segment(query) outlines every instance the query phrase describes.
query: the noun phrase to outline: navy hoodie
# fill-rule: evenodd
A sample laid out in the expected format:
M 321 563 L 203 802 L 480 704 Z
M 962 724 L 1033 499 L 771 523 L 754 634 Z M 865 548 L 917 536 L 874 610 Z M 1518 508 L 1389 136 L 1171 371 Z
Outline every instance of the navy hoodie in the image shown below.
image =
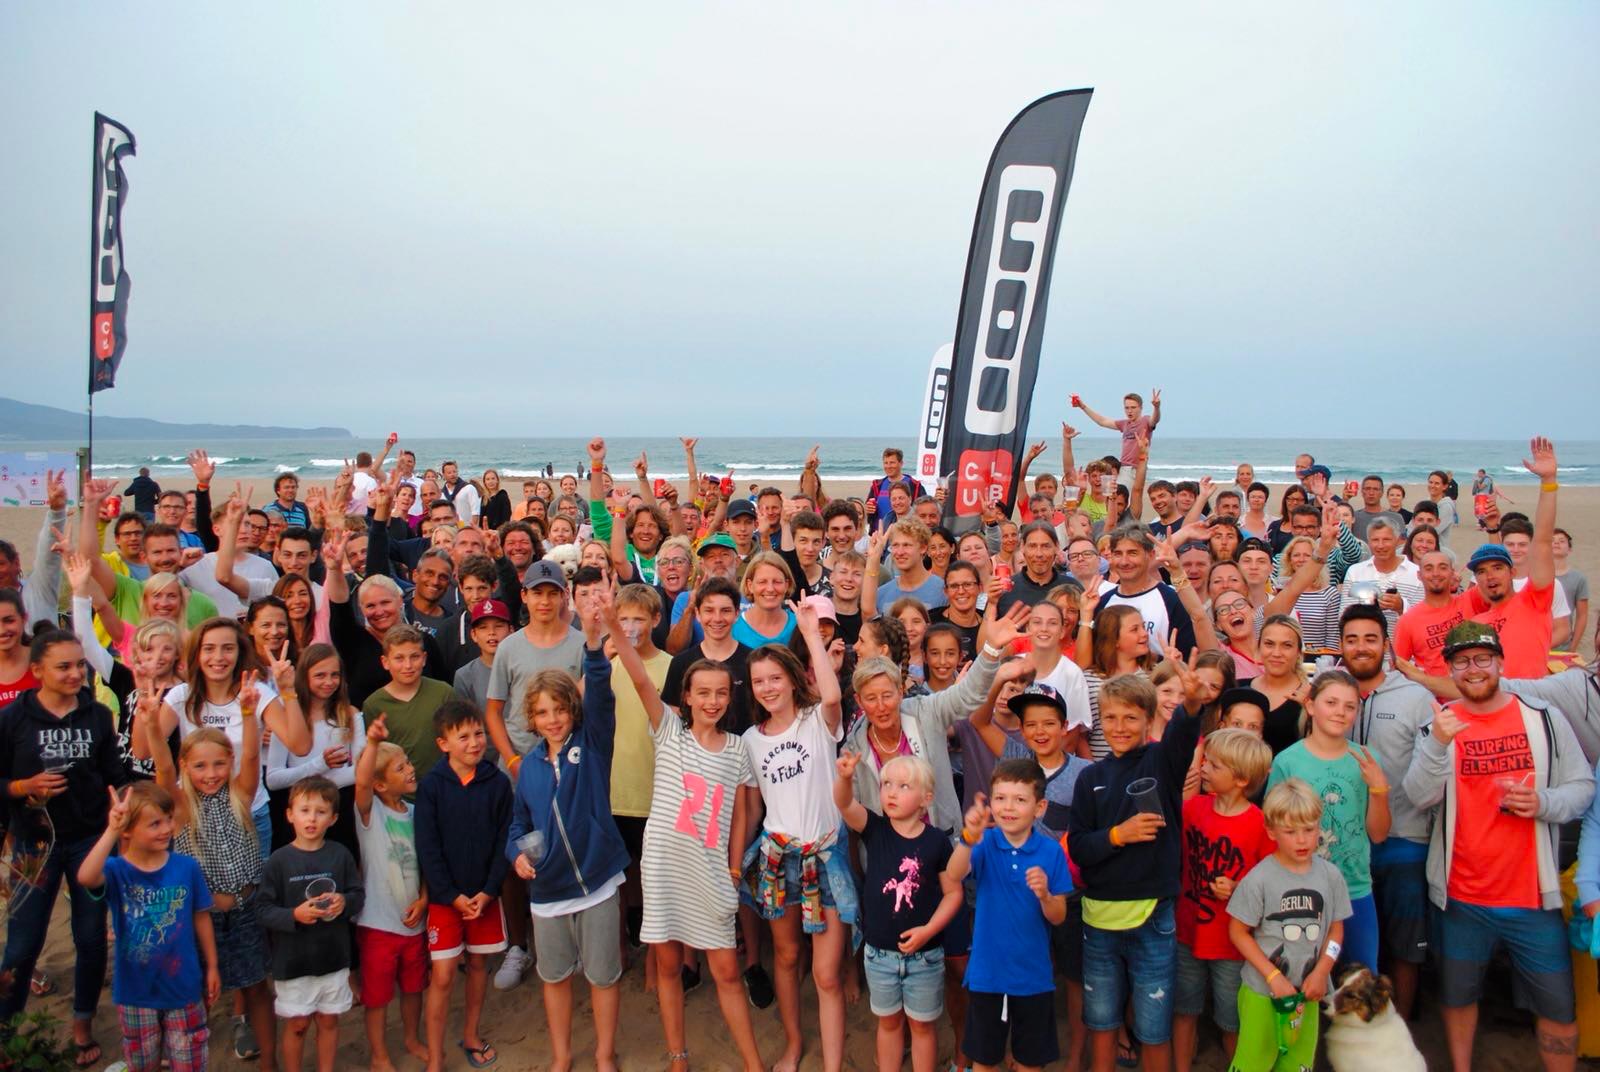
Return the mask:
M 415 799 L 414 826 L 416 848 L 430 903 L 450 906 L 457 896 L 473 897 L 482 892 L 498 897 L 508 866 L 501 851 L 510 820 L 512 792 L 509 781 L 493 762 L 481 759 L 470 782 L 463 783 L 445 756 L 420 780 Z
M 1176 709 L 1160 741 L 1141 745 L 1120 756 L 1108 756 L 1081 774 L 1076 782 L 1069 819 L 1068 852 L 1082 875 L 1082 895 L 1099 900 L 1123 901 L 1174 897 L 1180 892 L 1180 847 L 1183 782 L 1198 742 L 1200 719 L 1181 708 Z M 1153 841 L 1130 844 L 1119 848 L 1111 844 L 1109 830 L 1137 813 L 1134 800 L 1126 793 L 1129 784 L 1145 776 L 1157 779 L 1166 822 Z
M 601 651 L 585 648 L 583 709 L 581 722 L 558 750 L 557 765 L 552 765 L 547 741 L 540 740 L 526 755 L 520 769 L 509 833 L 504 842 L 505 858 L 515 860 L 517 839 L 535 829 L 545 833 L 544 859 L 534 862 L 536 877 L 528 886 L 530 903 L 549 903 L 587 896 L 626 869 L 630 859 L 610 809 L 612 763 L 616 723 L 610 664 Z
M 76 709 L 60 719 L 39 704 L 36 690 L 29 689 L 0 711 L 0 780 L 11 781 L 30 778 L 44 771 L 46 763 L 69 762 L 66 791 L 49 799 L 46 810 L 54 827 L 56 843 L 63 845 L 98 836 L 105 830 L 108 811 L 107 786 L 124 786 L 131 778 L 122 761 L 114 721 L 109 709 L 94 700 L 91 690 L 80 690 Z M 5 803 L 20 815 L 21 802 L 9 798 L 9 789 Z

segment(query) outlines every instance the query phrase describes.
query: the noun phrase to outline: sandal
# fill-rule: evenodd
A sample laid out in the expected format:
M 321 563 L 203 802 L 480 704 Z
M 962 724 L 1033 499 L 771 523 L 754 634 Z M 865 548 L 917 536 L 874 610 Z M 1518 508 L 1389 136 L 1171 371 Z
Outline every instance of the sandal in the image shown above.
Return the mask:
M 1119 1068 L 1137 1069 L 1141 1062 L 1141 1047 L 1139 1042 L 1130 1038 L 1126 1043 L 1119 1037 L 1117 1044 L 1117 1050 L 1116 1063 Z
M 464 1040 L 458 1043 L 460 1048 L 464 1053 L 469 1063 L 474 1068 L 483 1068 L 493 1064 L 498 1060 L 498 1055 L 493 1046 L 486 1042 L 476 1048 L 469 1047 Z
M 75 1065 L 79 1068 L 89 1068 L 98 1063 L 102 1057 L 102 1050 L 99 1044 L 93 1040 L 86 1043 L 75 1043 L 76 1053 Z
M 35 997 L 44 997 L 55 993 L 59 986 L 49 975 L 42 971 L 34 971 L 30 980 L 30 994 Z

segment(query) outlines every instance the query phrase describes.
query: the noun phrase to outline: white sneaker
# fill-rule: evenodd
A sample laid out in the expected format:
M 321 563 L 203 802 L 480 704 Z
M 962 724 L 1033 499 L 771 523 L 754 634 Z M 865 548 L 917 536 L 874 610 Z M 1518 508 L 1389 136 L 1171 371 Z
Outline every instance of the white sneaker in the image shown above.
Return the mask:
M 531 957 L 524 949 L 511 945 L 493 979 L 494 987 L 498 990 L 510 990 L 518 985 L 533 962 Z

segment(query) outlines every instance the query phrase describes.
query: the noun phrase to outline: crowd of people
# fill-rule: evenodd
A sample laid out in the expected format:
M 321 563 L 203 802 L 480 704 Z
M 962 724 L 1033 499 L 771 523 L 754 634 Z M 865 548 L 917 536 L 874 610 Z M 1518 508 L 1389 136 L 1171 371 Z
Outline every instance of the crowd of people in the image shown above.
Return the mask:
M 1482 540 L 1462 563 L 1450 547 L 1456 482 L 1440 471 L 1419 503 L 1375 473 L 1344 481 L 1305 454 L 1279 500 L 1241 464 L 1231 485 L 1145 480 L 1160 393 L 1126 396 L 1122 420 L 1073 405 L 1123 436 L 1120 452 L 1080 464 L 1063 423 L 1060 473 L 1036 472 L 1013 512 L 993 503 L 964 530 L 891 450 L 864 497 L 825 487 L 815 449 L 794 494 L 701 473 L 685 438 L 686 486 L 653 479 L 643 454 L 627 480 L 594 438 L 583 473 L 527 479 L 515 500 L 494 470 L 466 480 L 453 460 L 423 471 L 395 437 L 318 488 L 281 473 L 263 506 L 242 486 L 225 494 L 205 451 L 191 452 L 192 492 L 134 484 L 124 511 L 110 481 L 86 480 L 75 519 L 56 473 L 30 576 L 0 576 L 0 760 L 10 879 L 0 1020 L 57 984 L 35 969 L 65 882 L 74 950 L 72 1035 L 81 1067 L 103 1059 L 94 1028 L 109 960 L 123 1058 L 131 1069 L 203 1069 L 214 1046 L 269 1068 L 334 1067 L 342 1015 L 360 1003 L 372 1070 L 395 1068 L 390 1004 L 399 1004 L 399 1046 L 430 1068 L 498 1061 L 484 997 L 538 975 L 551 1068 L 616 1067 L 622 975 L 641 959 L 671 1069 L 690 1066 L 684 997 L 708 974 L 734 1050 L 717 1061 L 790 1072 L 813 1037 L 827 1072 L 843 1067 L 848 1002 L 865 988 L 879 1069 L 1018 1068 L 1189 1070 L 1212 1038 L 1237 1070 L 1310 1069 L 1319 1046 L 1319 1003 L 1341 1012 L 1355 967 L 1384 973 L 1401 1017 L 1437 1007 L 1453 1068 L 1467 1072 L 1486 978 L 1506 956 L 1544 1068 L 1574 1068 L 1578 1013 L 1559 875 L 1575 861 L 1578 922 L 1600 913 L 1600 687 L 1591 666 L 1551 672 L 1550 652 L 1583 640 L 1588 590 L 1564 563 L 1555 446 L 1535 438 L 1525 465 L 1539 483 L 1529 514 L 1514 514 L 1481 470 L 1472 495 Z M 587 982 L 594 1052 L 573 1053 L 578 974 Z M 208 1031 L 219 1002 L 232 1003 L 225 1040 Z M 804 987 L 815 992 L 815 1030 L 801 1023 Z M 776 1006 L 779 1033 L 759 1031 L 756 1014 Z

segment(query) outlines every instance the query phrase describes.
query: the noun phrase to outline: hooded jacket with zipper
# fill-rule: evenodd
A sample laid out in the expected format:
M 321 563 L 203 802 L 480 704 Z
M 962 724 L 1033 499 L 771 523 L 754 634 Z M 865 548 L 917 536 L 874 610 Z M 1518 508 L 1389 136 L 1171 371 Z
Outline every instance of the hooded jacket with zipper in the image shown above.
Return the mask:
M 950 765 L 947 734 L 956 721 L 970 716 L 985 700 L 1000 662 L 980 653 L 979 659 L 962 679 L 946 690 L 902 699 L 899 708 L 902 732 L 911 743 L 914 754 L 928 761 L 934 772 L 934 798 L 929 811 L 929 824 L 948 833 L 959 829 L 963 816 Z M 879 783 L 880 770 L 877 764 L 868 762 L 858 765 L 852 782 L 856 799 L 867 809 L 880 814 Z M 872 748 L 868 735 L 872 724 L 862 717 L 849 734 L 843 746 L 870 759 Z
M 611 812 L 611 780 L 616 722 L 610 663 L 601 651 L 585 647 L 583 709 L 581 722 L 557 750 L 556 761 L 552 764 L 548 742 L 541 738 L 523 758 L 516 787 L 510 829 L 502 848 L 507 861 L 518 856 L 517 840 L 533 830 L 542 831 L 545 843 L 543 859 L 534 863 L 535 877 L 528 885 L 529 903 L 542 904 L 585 897 L 625 870 L 630 859 Z
M 1147 742 L 1123 754 L 1106 756 L 1080 775 L 1074 788 L 1067 843 L 1068 853 L 1081 872 L 1083 895 L 1098 900 L 1123 901 L 1176 897 L 1180 891 L 1180 863 L 1182 787 L 1199 739 L 1200 718 L 1179 706 L 1158 742 Z M 1131 783 L 1147 776 L 1156 779 L 1165 821 L 1152 841 L 1115 846 L 1110 841 L 1110 829 L 1136 814 L 1137 806 L 1127 790 Z
M 415 800 L 414 823 L 416 851 L 431 904 L 451 905 L 457 896 L 473 897 L 482 892 L 498 897 L 508 865 L 500 849 L 510 820 L 512 795 L 509 781 L 490 759 L 480 760 L 470 781 L 463 783 L 445 755 L 419 782 Z
M 1396 671 L 1390 671 L 1378 687 L 1361 699 L 1359 712 L 1349 731 L 1349 737 L 1355 744 L 1366 746 L 1380 766 L 1390 787 L 1389 802 L 1391 821 L 1388 838 L 1401 838 L 1425 845 L 1430 838 L 1432 812 L 1413 803 L 1405 790 L 1404 781 L 1419 737 L 1432 720 L 1433 698 L 1426 688 L 1411 682 Z
M 1595 794 L 1595 775 L 1588 766 L 1573 729 L 1558 712 L 1517 699 L 1534 764 L 1534 781 L 1540 801 L 1535 820 L 1535 848 L 1542 908 L 1559 910 L 1562 900 L 1557 863 L 1559 826 L 1582 815 Z M 1431 901 L 1441 910 L 1447 906 L 1448 881 L 1455 844 L 1456 807 L 1455 740 L 1443 745 L 1426 730 L 1418 743 L 1404 781 L 1405 792 L 1417 806 L 1436 809 L 1426 868 Z
M 107 786 L 121 787 L 131 779 L 121 759 L 114 721 L 109 709 L 94 700 L 91 689 L 80 690 L 74 710 L 59 718 L 39 704 L 35 688 L 25 691 L 0 712 L 0 775 L 7 783 L 41 774 L 47 763 L 68 762 L 66 791 L 51 797 L 45 808 L 54 828 L 56 844 L 64 845 L 100 835 L 105 828 L 108 811 Z M 13 811 L 23 805 L 8 794 L 5 802 Z

